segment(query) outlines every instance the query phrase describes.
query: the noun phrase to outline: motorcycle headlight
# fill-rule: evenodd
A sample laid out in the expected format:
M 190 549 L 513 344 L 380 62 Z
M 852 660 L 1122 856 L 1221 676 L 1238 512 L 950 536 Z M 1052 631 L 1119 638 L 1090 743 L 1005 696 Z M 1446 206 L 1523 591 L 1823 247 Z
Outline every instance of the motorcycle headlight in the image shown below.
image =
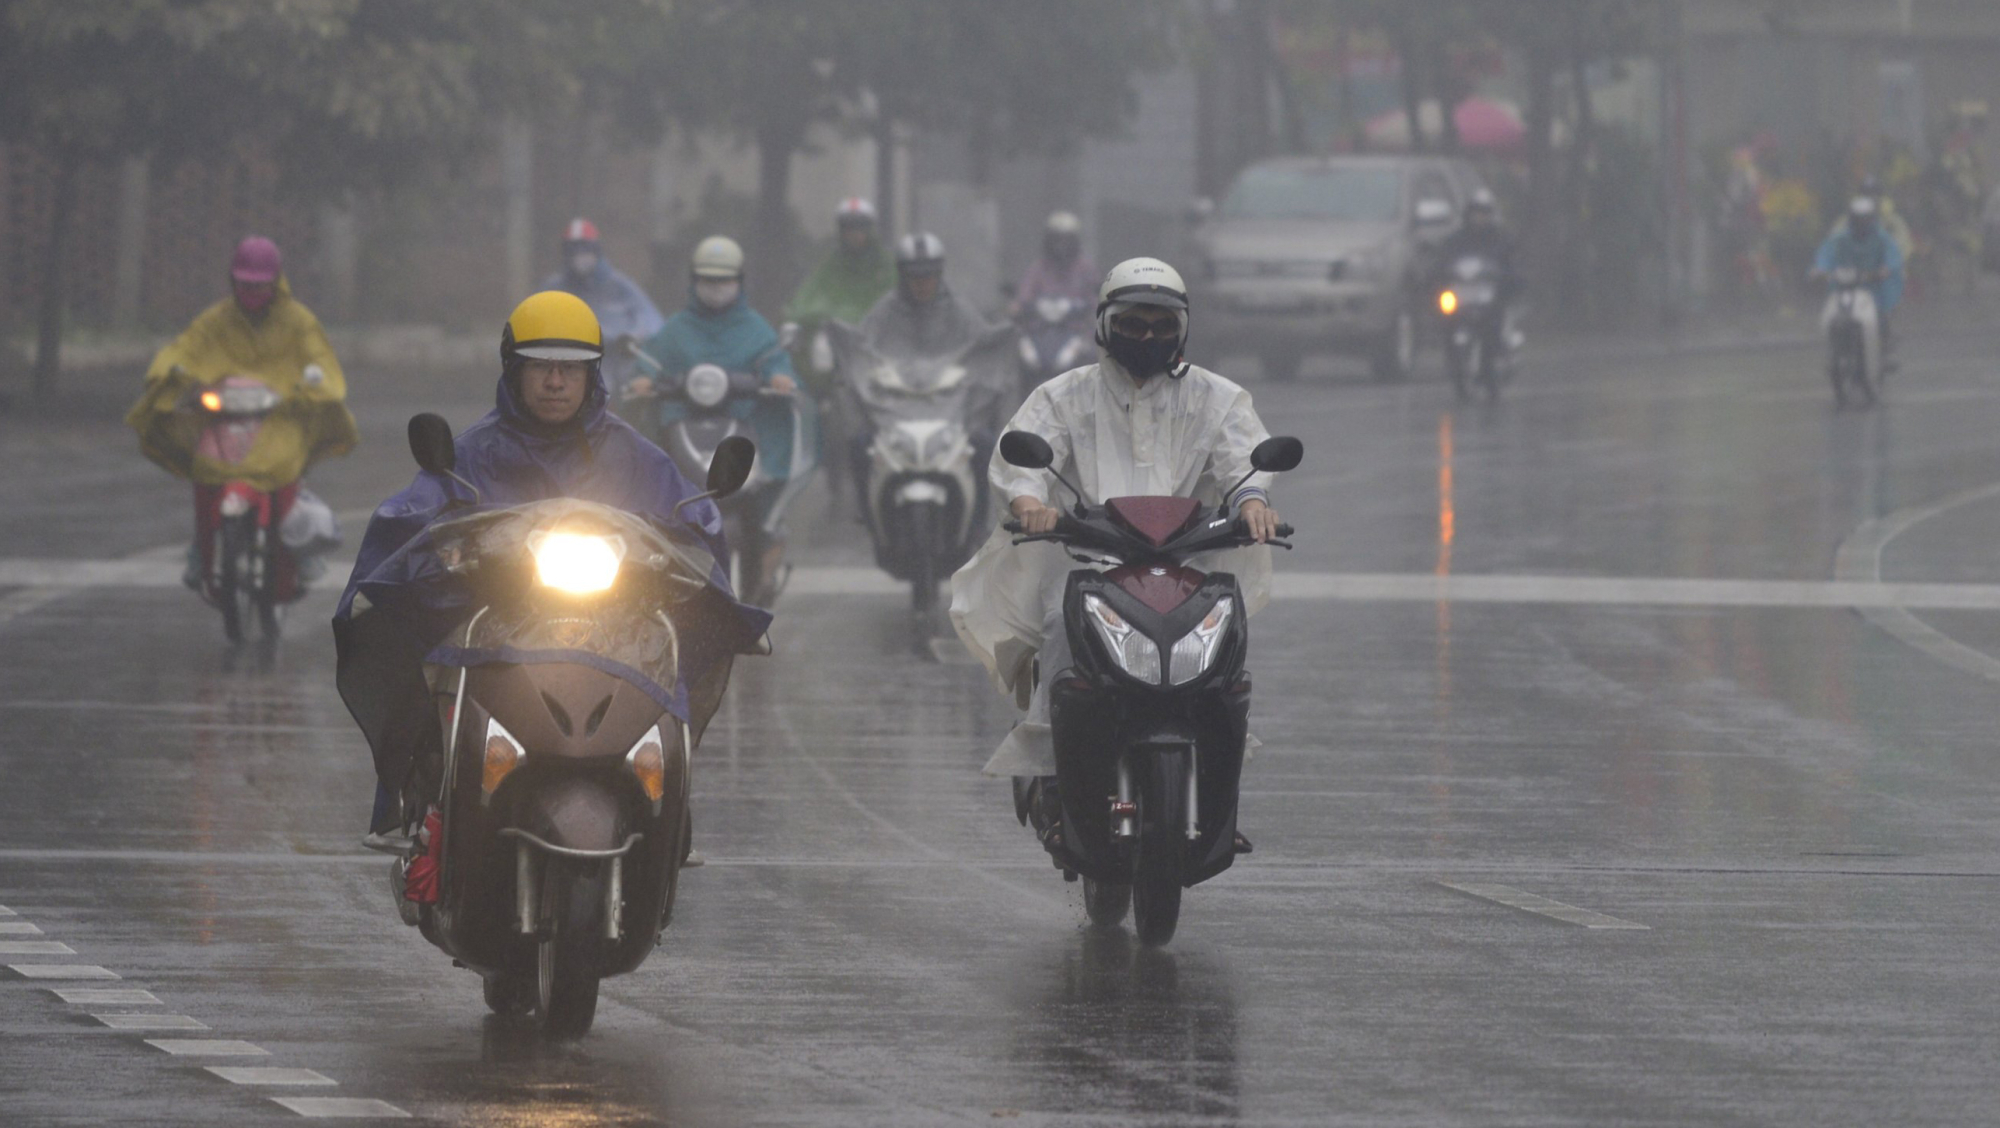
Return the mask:
M 625 763 L 650 801 L 657 803 L 663 798 L 665 787 L 665 758 L 664 741 L 657 724 L 644 734 L 625 757 Z
M 483 752 L 482 771 L 482 801 L 489 799 L 507 775 L 513 771 L 525 757 L 525 748 L 494 718 L 489 718 Z
M 1181 685 L 1193 681 L 1209 669 L 1218 651 L 1233 610 L 1233 599 L 1225 598 L 1218 601 L 1199 624 L 1175 643 L 1171 652 L 1171 685 Z
M 1447 316 L 1453 315 L 1457 311 L 1459 304 L 1458 296 L 1454 290 L 1446 289 L 1441 292 L 1439 298 L 1439 308 L 1442 313 Z
M 1085 595 L 1084 602 L 1086 614 L 1115 661 L 1123 671 L 1138 681 L 1151 685 L 1159 684 L 1161 669 L 1161 658 L 1158 646 L 1152 639 L 1139 632 L 1097 595 Z
M 610 589 L 616 580 L 626 549 L 623 538 L 560 532 L 547 532 L 531 538 L 529 546 L 535 561 L 538 581 L 543 585 L 568 594 L 581 595 L 600 593 Z
M 687 373 L 685 380 L 685 394 L 690 401 L 701 407 L 714 407 L 726 398 L 729 387 L 728 374 L 718 366 L 705 364 L 696 366 Z

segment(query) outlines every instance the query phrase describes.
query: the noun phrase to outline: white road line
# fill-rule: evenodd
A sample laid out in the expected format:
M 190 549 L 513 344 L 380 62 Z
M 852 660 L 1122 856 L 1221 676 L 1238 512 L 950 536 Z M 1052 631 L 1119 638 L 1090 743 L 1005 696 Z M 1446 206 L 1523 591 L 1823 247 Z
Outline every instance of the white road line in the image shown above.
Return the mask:
M 233 1084 L 242 1085 L 309 1086 L 335 1086 L 338 1082 L 311 1069 L 275 1067 L 206 1066 L 206 1071 Z
M 146 1043 L 172 1055 L 181 1056 L 268 1056 L 268 1051 L 248 1041 L 223 1039 L 145 1039 Z
M 315 1118 L 409 1118 L 411 1114 L 395 1106 L 379 1100 L 350 1098 L 294 1098 L 272 1097 L 272 1101 L 304 1117 Z
M 127 1005 L 160 1004 L 160 1000 L 148 991 L 140 989 L 72 989 L 50 988 L 51 992 L 67 1003 L 74 1005 Z
M 0 918 L 13 917 L 18 916 L 17 911 L 0 904 Z
M 1958 492 L 1926 505 L 1906 508 L 1860 524 L 1837 548 L 1834 572 L 1837 581 L 1867 583 L 1880 582 L 1883 552 L 1890 542 L 1916 525 L 1951 510 L 2000 495 L 2000 482 Z M 1861 612 L 1867 620 L 1903 642 L 1960 671 L 1994 681 L 2000 681 L 2000 660 L 1963 644 L 1917 618 L 1907 606 L 1864 608 Z
M 125 1031 L 154 1030 L 209 1030 L 209 1026 L 190 1016 L 173 1014 L 94 1014 L 90 1016 L 111 1029 Z
M 1274 579 L 1273 597 L 1289 601 L 1407 602 L 1669 606 L 1947 610 L 2000 610 L 2000 584 L 1897 583 L 1847 576 L 1832 581 L 1546 575 L 1438 575 L 1431 573 L 1280 572 Z M 82 560 L 0 558 L 0 587 L 21 586 L 38 593 L 102 587 L 179 587 L 179 564 L 146 559 Z M 786 590 L 789 596 L 905 596 L 908 587 L 869 567 L 827 567 L 797 568 Z M 0 606 L 0 623 L 12 617 Z
M 60 941 L 0 941 L 0 955 L 74 955 L 75 951 Z
M 1591 929 L 1614 930 L 1650 930 L 1648 926 L 1558 902 L 1502 884 L 1438 881 L 1438 885 L 1484 900 Z
M 121 978 L 118 974 L 100 966 L 79 964 L 8 964 L 10 969 L 24 978 L 37 979 L 117 980 Z
M 0 921 L 0 935 L 42 935 L 42 929 L 30 922 L 15 920 Z

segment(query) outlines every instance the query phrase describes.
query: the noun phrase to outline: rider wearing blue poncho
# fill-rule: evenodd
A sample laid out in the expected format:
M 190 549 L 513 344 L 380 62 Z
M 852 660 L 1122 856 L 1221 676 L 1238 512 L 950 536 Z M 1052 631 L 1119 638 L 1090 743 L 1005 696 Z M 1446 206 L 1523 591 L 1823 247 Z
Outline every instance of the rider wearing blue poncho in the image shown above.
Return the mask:
M 562 245 L 563 268 L 547 277 L 539 289 L 569 292 L 583 299 L 596 316 L 610 353 L 603 359 L 607 381 L 614 387 L 621 386 L 634 375 L 634 364 L 623 341 L 644 342 L 657 334 L 666 320 L 650 298 L 636 282 L 612 266 L 604 254 L 597 227 L 588 219 L 576 218 L 565 229 Z
M 379 507 L 371 519 L 334 621 L 340 693 L 372 746 L 380 781 L 374 829 L 394 826 L 393 802 L 418 755 L 441 748 L 441 732 L 421 667 L 468 609 L 470 595 L 449 577 L 421 533 L 441 516 L 560 498 L 590 501 L 642 516 L 670 533 L 696 542 L 716 559 L 725 557 L 719 512 L 711 501 L 699 501 L 674 514 L 677 504 L 701 490 L 682 475 L 668 456 L 607 410 L 608 392 L 601 372 L 602 336 L 594 316 L 580 298 L 546 291 L 525 300 L 510 319 L 502 343 L 503 370 L 493 411 L 456 437 L 456 475 L 477 489 L 427 472 Z M 695 610 L 701 619 L 685 634 L 679 686 L 663 687 L 682 719 L 691 719 L 693 688 L 733 654 L 749 650 L 769 626 L 770 614 L 735 602 L 722 572 L 712 569 L 713 597 Z

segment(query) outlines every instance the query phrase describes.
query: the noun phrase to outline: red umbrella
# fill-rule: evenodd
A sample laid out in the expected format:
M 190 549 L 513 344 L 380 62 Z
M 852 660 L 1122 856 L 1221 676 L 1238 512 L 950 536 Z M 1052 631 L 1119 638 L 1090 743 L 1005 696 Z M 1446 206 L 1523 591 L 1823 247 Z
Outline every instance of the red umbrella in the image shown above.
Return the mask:
M 1491 151 L 1508 151 L 1519 147 L 1525 139 L 1526 131 L 1519 110 L 1510 102 L 1473 96 L 1460 103 L 1453 114 L 1461 145 L 1467 149 Z M 1400 109 L 1379 114 L 1364 125 L 1370 145 L 1392 149 L 1408 149 L 1411 140 L 1406 113 Z M 1442 119 L 1437 101 L 1427 101 L 1421 105 L 1419 115 L 1425 134 L 1433 139 L 1441 136 Z

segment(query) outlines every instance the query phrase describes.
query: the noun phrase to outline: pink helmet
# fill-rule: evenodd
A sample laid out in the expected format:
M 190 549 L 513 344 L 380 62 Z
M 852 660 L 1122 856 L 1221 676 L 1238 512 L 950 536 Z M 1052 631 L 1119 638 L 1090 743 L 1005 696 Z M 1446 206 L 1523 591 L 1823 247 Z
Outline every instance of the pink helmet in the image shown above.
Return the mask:
M 586 218 L 579 217 L 572 220 L 565 229 L 563 242 L 598 242 L 600 238 L 596 225 Z
M 261 236 L 248 236 L 238 244 L 231 263 L 230 274 L 234 280 L 250 284 L 275 282 L 281 273 L 282 261 L 279 249 L 273 241 Z

